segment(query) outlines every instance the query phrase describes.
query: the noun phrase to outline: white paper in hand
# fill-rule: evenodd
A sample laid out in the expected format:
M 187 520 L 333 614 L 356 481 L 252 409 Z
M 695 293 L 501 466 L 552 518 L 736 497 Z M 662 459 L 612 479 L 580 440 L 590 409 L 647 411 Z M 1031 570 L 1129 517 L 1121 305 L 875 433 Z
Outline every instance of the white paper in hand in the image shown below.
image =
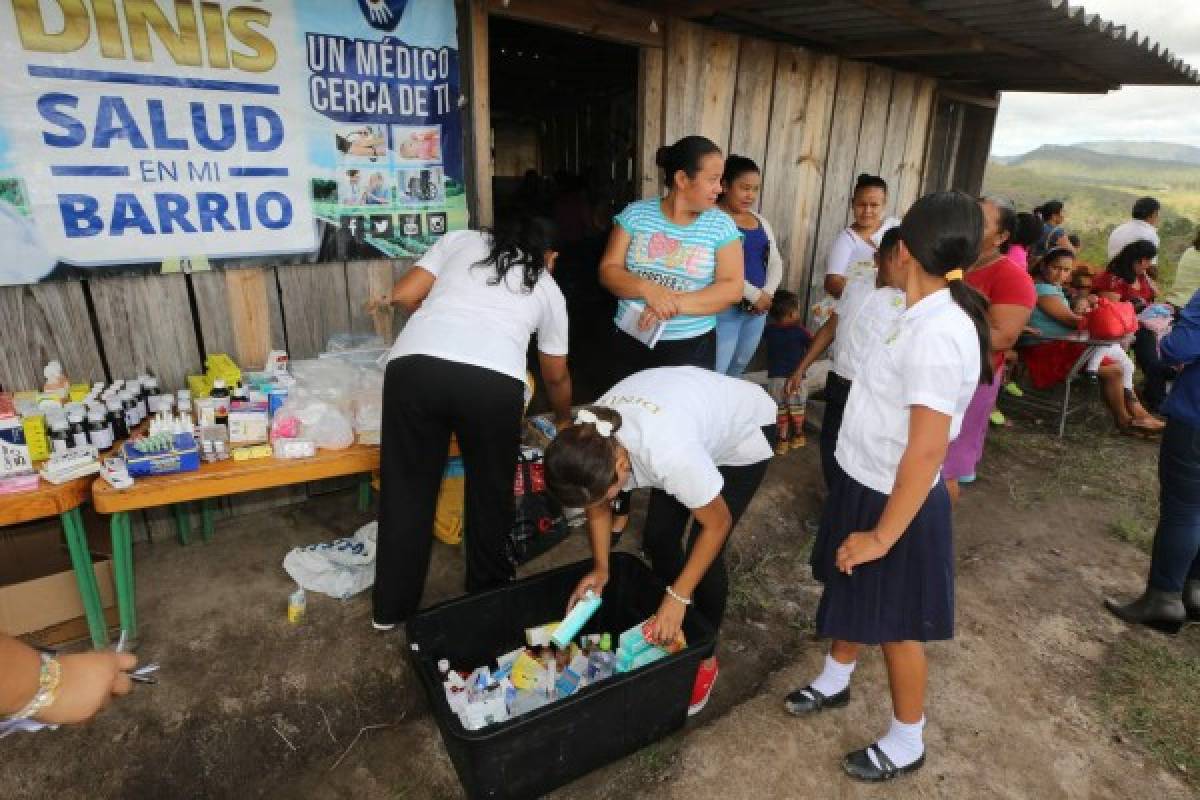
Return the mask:
M 644 330 L 639 327 L 639 321 L 645 309 L 644 304 L 636 302 L 629 302 L 626 307 L 624 313 L 619 316 L 616 323 L 618 328 L 644 344 L 649 348 L 654 348 L 665 330 L 666 323 L 661 320 Z

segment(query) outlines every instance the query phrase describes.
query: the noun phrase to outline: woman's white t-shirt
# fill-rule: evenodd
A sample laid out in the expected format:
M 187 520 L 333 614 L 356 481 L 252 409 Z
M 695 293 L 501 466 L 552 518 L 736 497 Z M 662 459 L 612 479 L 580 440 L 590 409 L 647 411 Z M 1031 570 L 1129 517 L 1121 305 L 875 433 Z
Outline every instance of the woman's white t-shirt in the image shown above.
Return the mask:
M 776 422 L 776 405 L 764 389 L 756 384 L 695 367 L 667 367 L 638 372 L 615 385 L 596 402 L 620 413 L 623 422 L 614 436 L 628 452 L 633 470 L 626 488 L 656 488 L 665 491 L 689 509 L 704 507 L 718 495 L 724 485 L 719 466 L 745 466 L 768 459 L 774 454 L 761 429 Z
M 857 372 L 847 402 L 835 452 L 838 464 L 852 479 L 882 494 L 891 495 L 900 461 L 907 447 L 911 406 L 922 406 L 952 417 L 949 440 L 957 438 L 963 416 L 978 386 L 980 375 L 980 348 L 975 327 L 969 316 L 955 302 L 946 288 L 929 295 L 906 310 Z
M 493 285 L 495 266 L 483 262 L 489 254 L 491 242 L 488 234 L 467 230 L 448 233 L 418 260 L 416 267 L 426 270 L 436 278 L 427 297 L 402 330 L 388 355 L 388 360 L 407 355 L 425 355 L 490 369 L 523 381 L 526 373 L 526 356 L 531 335 L 536 334 L 540 353 L 560 357 L 568 353 L 568 325 L 565 299 L 551 275 L 544 271 L 531 292 L 523 289 L 521 267 L 512 267 L 501 284 Z
M 840 232 L 834 241 L 826 265 L 826 275 L 843 275 L 848 281 L 866 277 L 873 283 L 877 269 L 874 260 L 874 255 L 886 230 L 901 224 L 899 219 L 892 217 L 887 217 L 878 230 L 867 241 L 860 237 L 851 227 L 847 227 Z

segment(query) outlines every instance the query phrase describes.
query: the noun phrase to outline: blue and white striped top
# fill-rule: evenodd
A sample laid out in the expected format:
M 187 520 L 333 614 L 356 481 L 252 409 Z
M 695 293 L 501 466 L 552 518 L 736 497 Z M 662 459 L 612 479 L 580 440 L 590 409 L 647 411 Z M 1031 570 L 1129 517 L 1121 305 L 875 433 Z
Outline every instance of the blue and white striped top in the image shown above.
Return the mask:
M 705 288 L 714 282 L 717 250 L 742 236 L 732 219 L 717 207 L 706 211 L 688 226 L 676 225 L 664 216 L 658 197 L 632 202 L 614 218 L 629 234 L 632 240 L 626 255 L 626 265 L 630 272 L 679 292 L 691 292 Z M 681 315 L 668 321 L 661 339 L 666 340 L 689 339 L 706 333 L 716 327 L 716 315 L 697 316 Z M 620 318 L 630 301 L 622 298 L 618 304 L 616 319 Z

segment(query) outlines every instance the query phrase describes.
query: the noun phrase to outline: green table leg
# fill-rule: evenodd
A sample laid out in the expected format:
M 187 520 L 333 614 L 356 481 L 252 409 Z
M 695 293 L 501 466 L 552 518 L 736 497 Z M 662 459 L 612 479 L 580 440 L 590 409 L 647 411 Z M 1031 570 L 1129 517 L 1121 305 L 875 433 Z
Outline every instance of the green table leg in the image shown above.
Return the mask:
M 80 510 L 76 508 L 61 514 L 61 520 L 73 568 L 76 578 L 93 646 L 98 649 L 106 647 L 108 643 L 108 634 L 88 544 Z
M 370 509 L 372 492 L 371 484 L 369 475 L 363 475 L 360 480 L 358 495 L 358 511 L 365 512 Z
M 202 530 L 203 538 L 205 542 L 211 542 L 214 532 L 214 511 L 216 503 L 216 499 L 210 498 L 202 501 L 202 521 L 203 525 Z
M 126 633 L 130 640 L 137 640 L 137 625 L 135 603 L 131 526 L 128 513 L 118 512 L 111 516 L 110 523 L 118 601 L 118 605 L 121 629 Z
M 185 503 L 177 503 L 172 506 L 175 518 L 179 543 L 184 546 L 188 545 L 190 541 L 190 512 L 189 505 Z

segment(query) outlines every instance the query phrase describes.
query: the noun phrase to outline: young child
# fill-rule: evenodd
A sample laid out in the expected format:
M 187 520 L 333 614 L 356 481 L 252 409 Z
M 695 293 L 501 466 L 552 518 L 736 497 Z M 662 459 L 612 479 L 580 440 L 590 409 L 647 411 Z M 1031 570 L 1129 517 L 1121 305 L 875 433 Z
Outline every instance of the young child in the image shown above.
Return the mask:
M 776 454 L 783 455 L 791 448 L 801 448 L 807 444 L 804 429 L 807 396 L 803 385 L 798 383 L 792 392 L 785 391 L 785 384 L 805 355 L 813 338 L 802 324 L 798 295 L 786 290 L 777 290 L 773 298 L 763 336 L 766 343 L 768 371 L 768 391 L 777 404 L 777 435 Z
M 887 666 L 893 711 L 890 729 L 878 742 L 848 754 L 841 763 L 846 773 L 858 780 L 878 783 L 918 770 L 926 760 L 923 736 L 927 665 L 922 642 L 952 638 L 954 619 L 954 564 L 950 498 L 940 472 L 948 444 L 957 435 L 977 386 L 993 380 L 987 301 L 963 281 L 963 270 L 976 259 L 982 238 L 984 213 L 974 200 L 961 192 L 937 192 L 918 199 L 901 223 L 899 258 L 905 270 L 906 308 L 887 335 L 872 350 L 852 383 L 835 455 L 839 476 L 833 481 L 813 552 L 814 575 L 825 584 L 816 617 L 818 634 L 833 640 L 823 671 L 812 683 L 786 697 L 785 708 L 797 717 L 844 706 L 849 702 L 849 681 L 862 645 L 881 645 Z

